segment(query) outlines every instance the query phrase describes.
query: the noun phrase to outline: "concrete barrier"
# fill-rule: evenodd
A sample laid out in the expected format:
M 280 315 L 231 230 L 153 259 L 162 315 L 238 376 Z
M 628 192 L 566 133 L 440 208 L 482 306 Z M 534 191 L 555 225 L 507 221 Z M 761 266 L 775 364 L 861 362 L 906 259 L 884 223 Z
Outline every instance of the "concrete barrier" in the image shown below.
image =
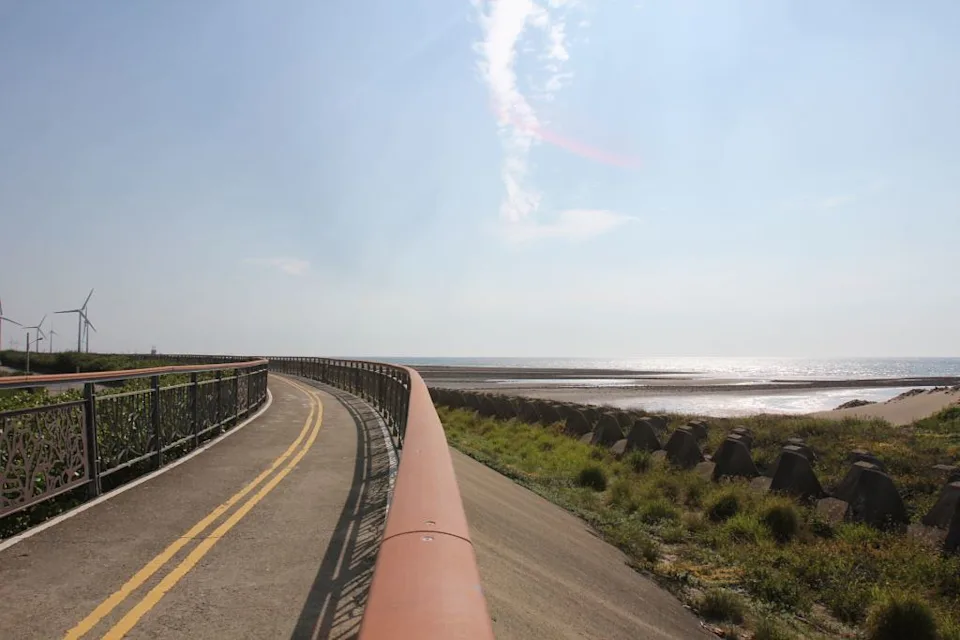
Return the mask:
M 712 471 L 712 479 L 716 481 L 723 477 L 740 477 L 752 479 L 760 474 L 753 461 L 748 448 L 741 438 L 736 436 L 731 436 L 724 440 L 713 456 L 712 461 L 715 465 Z
M 593 430 L 592 426 L 585 416 L 580 411 L 572 410 L 567 413 L 565 421 L 566 425 L 564 430 L 566 434 L 572 437 L 579 438 L 584 435 L 589 433 Z
M 694 421 L 686 423 L 685 427 L 694 434 L 698 442 L 704 442 L 707 440 L 708 434 L 707 424 L 703 421 Z
M 886 468 L 882 461 L 869 451 L 862 449 L 854 449 L 848 455 L 847 460 L 852 463 L 863 461 L 874 465 L 884 472 L 886 472 Z
M 788 446 L 783 448 L 774 465 L 771 474 L 771 480 L 768 486 L 770 491 L 781 492 L 802 499 L 816 499 L 823 496 L 824 492 L 820 483 L 813 470 L 809 459 L 795 446 Z
M 813 449 L 801 438 L 788 438 L 784 443 L 784 447 L 794 447 L 793 451 L 797 451 L 806 457 L 812 465 L 817 461 L 817 457 Z
M 688 469 L 692 468 L 703 461 L 703 455 L 700 449 L 695 436 L 692 431 L 683 428 L 679 428 L 673 432 L 664 447 L 666 458 L 673 465 L 684 469 Z
M 853 464 L 844 479 L 837 488 L 832 497 L 842 500 L 850 505 L 852 519 L 863 522 L 879 528 L 908 524 L 909 520 L 903 501 L 891 478 L 876 465 L 870 462 L 858 461 Z
M 960 481 L 947 484 L 943 487 L 935 504 L 921 520 L 924 525 L 945 529 L 949 529 L 951 521 L 960 505 Z
M 632 450 L 655 451 L 661 449 L 662 447 L 652 421 L 648 418 L 641 418 L 635 422 L 632 428 L 626 438 L 626 443 L 627 450 Z
M 624 438 L 623 431 L 617 419 L 617 416 L 612 414 L 605 414 L 600 419 L 594 428 L 591 435 L 590 443 L 594 445 L 603 446 L 609 446 L 613 445 L 618 441 Z
M 743 426 L 738 426 L 731 430 L 730 435 L 738 437 L 746 446 L 748 449 L 752 449 L 754 438 L 753 433 L 747 428 Z
M 553 404 L 546 401 L 539 401 L 536 406 L 540 421 L 543 425 L 547 426 L 564 421 L 563 419 Z

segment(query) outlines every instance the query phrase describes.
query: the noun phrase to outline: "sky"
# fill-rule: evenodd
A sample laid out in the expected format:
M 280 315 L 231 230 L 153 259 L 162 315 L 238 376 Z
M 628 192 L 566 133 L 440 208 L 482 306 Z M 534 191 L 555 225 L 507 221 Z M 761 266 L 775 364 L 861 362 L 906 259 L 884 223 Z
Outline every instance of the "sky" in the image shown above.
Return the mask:
M 796 0 L 356 0 L 352 2 L 225 0 L 145 2 L 0 0 L 0 296 L 5 314 L 25 324 L 82 303 L 90 288 L 91 350 L 390 357 L 897 356 L 960 356 L 960 38 L 960 4 L 952 0 Z M 75 318 L 57 314 L 55 348 L 76 342 Z M 6 325 L 3 347 L 24 336 Z

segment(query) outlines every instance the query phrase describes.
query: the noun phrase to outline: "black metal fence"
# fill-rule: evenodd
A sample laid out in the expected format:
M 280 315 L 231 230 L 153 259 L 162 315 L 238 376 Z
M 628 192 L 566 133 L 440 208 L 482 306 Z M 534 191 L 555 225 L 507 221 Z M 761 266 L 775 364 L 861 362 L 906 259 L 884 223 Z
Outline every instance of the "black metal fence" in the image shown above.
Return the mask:
M 388 364 L 363 361 L 320 358 L 270 357 L 269 366 L 271 371 L 315 380 L 349 392 L 366 400 L 377 410 L 388 426 L 398 448 L 403 446 L 407 426 L 410 392 L 410 377 L 406 369 Z
M 256 410 L 267 397 L 267 363 L 249 360 L 245 363 L 210 367 L 170 367 L 158 369 L 39 377 L 17 381 L 0 379 L 0 389 L 30 389 L 52 384 L 83 384 L 83 399 L 44 405 L 0 413 L 0 519 L 70 491 L 86 486 L 89 498 L 101 494 L 101 481 L 125 470 L 142 467 L 159 468 L 167 459 L 184 454 L 205 440 L 220 434 Z M 134 389 L 117 392 L 97 388 L 98 383 L 119 383 Z

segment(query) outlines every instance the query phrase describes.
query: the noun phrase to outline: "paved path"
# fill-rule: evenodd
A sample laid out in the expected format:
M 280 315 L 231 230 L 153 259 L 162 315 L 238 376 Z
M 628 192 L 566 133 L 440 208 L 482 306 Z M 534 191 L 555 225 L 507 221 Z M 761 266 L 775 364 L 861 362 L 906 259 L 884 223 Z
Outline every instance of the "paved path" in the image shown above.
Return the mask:
M 584 522 L 505 477 L 458 452 L 452 451 L 453 461 L 478 560 L 480 572 L 497 639 L 534 639 L 593 638 L 607 640 L 634 640 L 639 638 L 684 640 L 713 637 L 701 628 L 698 620 L 671 595 L 630 568 L 623 553 L 596 537 Z
M 338 638 L 356 634 L 383 525 L 388 473 L 385 445 L 372 410 L 358 399 L 334 391 L 344 402 L 301 381 L 298 387 L 271 375 L 272 406 L 265 414 L 228 438 L 181 465 L 0 552 L 0 634 L 4 640 L 73 637 L 184 638 Z

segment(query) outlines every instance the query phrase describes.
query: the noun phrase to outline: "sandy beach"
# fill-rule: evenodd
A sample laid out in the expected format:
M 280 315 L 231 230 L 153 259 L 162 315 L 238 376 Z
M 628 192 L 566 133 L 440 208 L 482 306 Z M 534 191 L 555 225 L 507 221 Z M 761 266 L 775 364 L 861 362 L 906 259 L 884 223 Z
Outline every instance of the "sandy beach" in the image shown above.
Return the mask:
M 904 424 L 932 414 L 949 405 L 960 402 L 960 377 L 911 377 L 899 378 L 759 380 L 713 377 L 684 372 L 508 367 L 416 366 L 429 386 L 469 390 L 478 390 L 537 398 L 629 408 L 696 413 L 707 415 L 745 415 L 759 413 L 807 413 L 824 417 L 863 416 L 884 418 L 894 424 Z M 837 406 L 854 399 L 872 401 L 867 406 L 837 410 Z M 900 397 L 905 392 L 913 393 L 907 397 Z

